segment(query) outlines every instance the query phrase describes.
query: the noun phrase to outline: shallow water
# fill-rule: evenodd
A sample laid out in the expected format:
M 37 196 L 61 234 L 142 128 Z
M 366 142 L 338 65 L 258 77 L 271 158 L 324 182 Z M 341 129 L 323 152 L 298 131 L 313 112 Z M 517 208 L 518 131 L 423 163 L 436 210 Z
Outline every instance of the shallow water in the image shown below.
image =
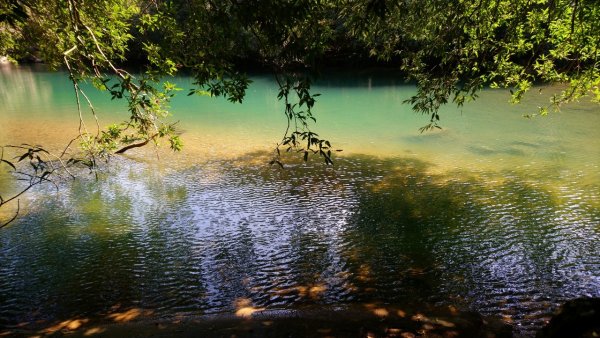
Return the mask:
M 483 91 L 480 100 L 459 110 L 448 106 L 442 113 L 443 131 L 420 134 L 417 129 L 428 121 L 401 103 L 415 90 L 386 74 L 330 74 L 317 83 L 314 90 L 323 94 L 316 105 L 317 131 L 344 150 L 330 168 L 315 159 L 305 164 L 295 157 L 287 158 L 285 171 L 266 164 L 284 129 L 285 119 L 276 98 L 276 86 L 268 77 L 255 76 L 244 105 L 234 105 L 217 98 L 176 96 L 172 107 L 184 133 L 185 151 L 181 154 L 159 151 L 160 161 L 151 148 L 116 158 L 97 180 L 87 174 L 72 182 L 63 182 L 57 192 L 52 186 L 42 186 L 22 198 L 22 216 L 0 232 L 0 326 L 105 313 L 116 306 L 150 309 L 158 316 L 194 315 L 235 312 L 240 300 L 257 308 L 292 309 L 318 305 L 347 306 L 370 303 L 399 306 L 450 305 L 500 317 L 515 327 L 516 334 L 531 335 L 561 301 L 600 294 L 600 143 L 596 130 L 600 123 L 597 106 L 579 103 L 549 117 L 530 120 L 521 117 L 546 100 L 536 94 L 521 106 L 509 105 L 504 91 Z M 71 90 L 64 74 L 15 69 L 0 73 L 0 143 L 37 143 L 59 148 L 77 133 L 77 116 Z M 104 125 L 118 120 L 122 105 L 96 94 L 92 96 Z M 5 173 L 0 179 L 3 192 L 15 184 Z M 178 77 L 177 82 L 186 89 L 191 80 Z

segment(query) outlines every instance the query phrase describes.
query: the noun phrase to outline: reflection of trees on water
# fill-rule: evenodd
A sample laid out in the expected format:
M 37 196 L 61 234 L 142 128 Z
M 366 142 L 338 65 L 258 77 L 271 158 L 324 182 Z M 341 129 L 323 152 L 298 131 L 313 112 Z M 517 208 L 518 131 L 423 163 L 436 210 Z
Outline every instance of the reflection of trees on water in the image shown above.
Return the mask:
M 6 113 L 21 110 L 25 107 L 31 107 L 33 102 L 35 102 L 34 106 L 39 107 L 50 106 L 50 103 L 53 102 L 53 91 L 51 86 L 41 80 L 40 75 L 32 71 L 28 71 L 28 67 L 16 67 L 9 65 L 4 65 L 0 67 L 0 95 L 1 109 Z M 23 95 L 24 92 L 28 94 Z
M 382 304 L 454 304 L 501 316 L 526 327 L 532 323 L 536 325 L 556 302 L 600 291 L 597 263 L 598 215 L 595 205 L 559 196 L 543 186 L 543 179 L 533 179 L 526 173 L 455 172 L 444 175 L 428 174 L 433 165 L 414 159 L 383 159 L 356 156 L 338 159 L 334 169 L 291 162 L 287 171 L 239 162 L 214 163 L 161 174 L 148 165 L 123 160 L 111 174 L 97 182 L 84 182 L 64 189 L 59 198 L 45 197 L 40 208 L 0 234 L 3 249 L 0 253 L 0 298 L 18 299 L 18 303 L 2 302 L 0 316 L 12 321 L 25 316 L 37 317 L 33 308 L 57 316 L 85 312 L 99 312 L 116 303 L 154 309 L 163 314 L 191 314 L 238 311 L 240 298 L 248 308 L 282 308 L 313 304 L 377 303 Z M 27 245 L 20 245 L 16 238 L 27 238 Z
M 428 164 L 413 160 L 387 161 L 381 168 L 385 176 L 381 183 L 361 196 L 350 233 L 354 237 L 358 258 L 353 258 L 355 272 L 359 276 L 365 262 L 372 262 L 368 267 L 370 278 L 362 285 L 373 288 L 372 297 L 385 302 L 429 300 L 462 304 L 487 314 L 501 315 L 511 323 L 518 323 L 524 332 L 539 324 L 556 303 L 572 298 L 589 295 L 598 295 L 600 280 L 594 259 L 600 255 L 599 247 L 591 248 L 600 235 L 595 227 L 598 218 L 593 212 L 593 202 L 587 205 L 579 200 L 561 199 L 544 186 L 544 178 L 532 180 L 529 173 L 507 171 L 500 173 L 482 173 L 456 172 L 443 177 L 427 175 Z

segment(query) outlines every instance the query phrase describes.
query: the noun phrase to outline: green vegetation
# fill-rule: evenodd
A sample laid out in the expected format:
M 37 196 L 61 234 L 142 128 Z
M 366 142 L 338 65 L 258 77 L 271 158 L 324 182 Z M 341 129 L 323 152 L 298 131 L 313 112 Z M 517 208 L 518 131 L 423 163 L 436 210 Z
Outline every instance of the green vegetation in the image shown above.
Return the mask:
M 512 100 L 517 103 L 535 82 L 552 83 L 558 82 L 568 84 L 561 94 L 555 95 L 546 107 L 539 107 L 539 114 L 545 115 L 550 108 L 559 109 L 562 104 L 573 101 L 590 94 L 595 101 L 600 101 L 599 49 L 600 45 L 600 5 L 595 1 L 556 1 L 552 0 L 524 1 L 434 1 L 425 2 L 403 1 L 396 7 L 385 1 L 372 1 L 380 7 L 365 26 L 355 25 L 355 36 L 359 36 L 371 49 L 372 54 L 384 58 L 394 58 L 409 78 L 417 82 L 418 94 L 409 100 L 416 111 L 431 115 L 431 124 L 425 129 L 437 126 L 439 106 L 450 101 L 459 105 L 476 98 L 477 93 L 485 86 L 511 88 Z M 358 5 L 349 13 L 360 12 L 362 8 Z M 354 20 L 351 14 L 347 21 Z
M 459 105 L 476 98 L 479 91 L 486 86 L 511 88 L 513 102 L 518 102 L 535 83 L 565 83 L 564 89 L 534 114 L 544 115 L 566 103 L 588 96 L 600 102 L 600 5 L 594 0 L 490 0 L 468 1 L 306 0 L 189 1 L 155 0 L 42 1 L 10 0 L 0 3 L 0 54 L 14 60 L 41 59 L 51 67 L 68 69 L 80 112 L 87 110 L 95 114 L 93 105 L 79 85 L 88 80 L 113 98 L 127 100 L 129 115 L 125 122 L 105 128 L 86 126 L 82 117 L 77 140 L 82 153 L 70 161 L 95 167 L 99 159 L 165 139 L 173 150 L 181 150 L 182 143 L 173 125 L 164 121 L 169 114 L 169 101 L 179 88 L 160 79 L 184 71 L 193 74 L 196 87 L 186 94 L 223 96 L 233 102 L 241 102 L 250 82 L 243 72 L 247 64 L 274 72 L 280 88 L 278 98 L 284 102 L 288 124 L 272 163 L 279 163 L 280 149 L 321 156 L 326 163 L 331 163 L 331 143 L 310 130 L 316 120 L 311 111 L 318 96 L 311 93 L 311 82 L 328 60 L 368 60 L 399 68 L 407 80 L 416 82 L 418 93 L 407 100 L 416 111 L 427 115 L 430 121 L 422 130 L 439 128 L 439 106 L 450 102 Z M 135 67 L 135 75 L 126 70 Z M 4 165 L 13 165 L 3 158 Z

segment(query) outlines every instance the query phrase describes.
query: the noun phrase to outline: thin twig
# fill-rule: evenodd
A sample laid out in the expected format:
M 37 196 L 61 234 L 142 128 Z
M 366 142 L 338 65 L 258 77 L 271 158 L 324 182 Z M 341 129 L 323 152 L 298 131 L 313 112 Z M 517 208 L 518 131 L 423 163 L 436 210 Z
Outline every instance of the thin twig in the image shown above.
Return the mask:
M 80 87 L 80 92 L 87 102 L 90 109 L 90 111 L 91 111 L 96 123 L 97 129 L 96 137 L 98 137 L 100 133 L 100 127 L 99 120 L 96 113 L 95 109 L 92 104 L 90 100 L 83 90 Z
M 14 215 L 11 219 L 6 222 L 2 224 L 0 224 L 0 229 L 3 228 L 14 221 L 17 217 L 19 215 L 20 209 L 20 202 L 21 201 L 17 200 L 17 209 Z
M 14 196 L 8 199 L 4 200 L 3 201 L 1 205 L 0 203 L 0 206 L 4 205 L 15 199 L 16 199 L 23 194 L 33 187 L 36 184 L 30 184 L 30 185 L 20 192 L 18 193 Z

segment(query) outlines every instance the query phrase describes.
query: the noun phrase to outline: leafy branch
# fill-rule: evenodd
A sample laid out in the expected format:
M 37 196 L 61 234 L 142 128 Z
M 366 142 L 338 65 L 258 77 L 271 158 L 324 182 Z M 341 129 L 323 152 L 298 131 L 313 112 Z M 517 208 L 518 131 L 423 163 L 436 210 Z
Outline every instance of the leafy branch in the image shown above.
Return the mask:
M 278 99 L 283 100 L 285 108 L 284 112 L 287 120 L 287 126 L 281 141 L 276 147 L 276 156 L 269 164 L 277 164 L 283 168 L 283 164 L 280 160 L 281 154 L 280 148 L 284 147 L 286 152 L 296 151 L 303 154 L 303 159 L 306 163 L 310 154 L 317 154 L 323 158 L 326 164 L 333 164 L 331 143 L 325 139 L 321 139 L 318 134 L 311 131 L 309 123 L 315 123 L 317 119 L 313 116 L 312 109 L 316 101 L 315 97 L 321 96 L 318 94 L 310 94 L 311 81 L 309 77 L 300 75 L 278 75 L 275 77 L 279 87 Z M 295 94 L 290 98 L 291 93 Z
M 7 221 L 0 224 L 0 229 L 13 222 L 17 217 L 20 211 L 20 204 L 19 197 L 35 186 L 45 183 L 51 184 L 58 190 L 58 186 L 55 180 L 66 177 L 74 178 L 75 177 L 69 168 L 74 165 L 80 163 L 86 164 L 85 160 L 71 158 L 65 161 L 62 156 L 55 155 L 40 146 L 24 144 L 19 146 L 9 145 L 0 147 L 0 167 L 9 167 L 9 172 L 16 177 L 17 181 L 25 183 L 25 186 L 9 196 L 5 198 L 0 192 L 0 208 L 16 200 L 17 205 L 17 209 L 13 217 Z M 12 158 L 8 159 L 5 156 L 5 149 L 10 149 L 18 154 Z
M 112 154 L 121 154 L 131 149 L 143 146 L 152 141 L 157 145 L 157 138 L 167 138 L 172 149 L 178 152 L 182 147 L 182 143 L 174 127 L 175 124 L 168 124 L 161 121 L 169 115 L 168 103 L 178 89 L 172 84 L 164 81 L 162 91 L 155 87 L 152 83 L 155 78 L 143 76 L 138 80 L 128 72 L 115 66 L 105 50 L 106 46 L 100 43 L 96 32 L 84 22 L 75 1 L 69 0 L 69 17 L 74 28 L 75 39 L 78 43 L 64 53 L 64 61 L 74 88 L 80 122 L 79 137 L 82 148 L 92 164 L 96 166 L 97 158 L 107 158 Z M 106 130 L 100 130 L 96 113 L 92 104 L 78 84 L 89 76 L 97 88 L 104 91 L 108 91 L 113 99 L 127 98 L 130 120 L 118 125 L 109 126 Z M 96 121 L 97 129 L 95 136 L 89 133 L 83 120 L 79 94 L 84 97 Z M 73 56 L 79 65 L 82 59 L 88 59 L 90 66 L 90 75 L 85 75 L 85 67 L 73 68 L 68 60 L 76 49 L 83 52 Z M 112 79 L 103 74 L 106 69 L 113 75 Z M 117 83 L 110 83 L 113 78 Z

